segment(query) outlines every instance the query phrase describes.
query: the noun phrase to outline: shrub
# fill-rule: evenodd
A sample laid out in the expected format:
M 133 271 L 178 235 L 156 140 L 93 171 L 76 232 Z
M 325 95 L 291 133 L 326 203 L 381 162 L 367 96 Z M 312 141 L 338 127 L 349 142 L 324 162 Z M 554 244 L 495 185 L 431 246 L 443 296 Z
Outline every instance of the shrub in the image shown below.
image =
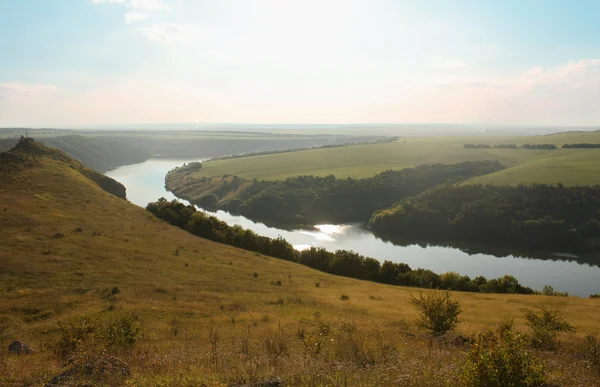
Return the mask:
M 275 364 L 278 360 L 288 354 L 290 345 L 290 337 L 282 328 L 280 324 L 277 330 L 269 334 L 265 340 L 265 349 L 268 354 L 272 359 Z
M 121 291 L 120 290 L 117 286 L 114 286 L 106 293 L 105 298 L 110 300 L 111 299 L 116 299 L 118 295 L 119 295 Z
M 498 327 L 498 330 L 501 335 L 505 334 L 505 333 L 513 331 L 514 327 L 514 319 L 512 318 L 506 318 L 501 321 L 501 322 Z
M 424 296 L 420 292 L 418 298 L 411 295 L 408 302 L 416 308 L 419 315 L 418 324 L 421 327 L 430 331 L 433 336 L 440 336 L 449 331 L 454 329 L 458 322 L 458 316 L 460 312 L 460 302 L 452 300 L 448 291 L 434 291 Z
M 584 353 L 592 368 L 594 368 L 600 376 L 600 341 L 597 336 L 593 335 L 587 335 L 584 340 Z
M 347 322 L 343 322 L 335 328 L 333 343 L 333 355 L 335 360 L 344 363 L 349 363 L 361 367 L 373 367 L 377 362 L 377 354 L 376 346 L 372 339 L 365 332 L 360 330 L 357 324 L 352 320 Z
M 142 330 L 136 318 L 130 315 L 126 315 L 113 319 L 101 324 L 98 319 L 83 317 L 67 322 L 58 322 L 59 338 L 56 343 L 49 345 L 58 358 L 65 360 L 71 357 L 83 349 L 88 353 L 97 350 L 105 352 L 114 352 L 132 347 L 138 339 Z
M 558 309 L 548 309 L 540 305 L 538 312 L 528 309 L 524 309 L 524 315 L 529 327 L 532 331 L 532 345 L 537 348 L 551 350 L 555 350 L 558 345 L 557 337 L 559 333 L 563 332 L 570 333 L 575 333 L 576 329 L 572 325 L 565 321 L 561 313 Z
M 568 297 L 570 293 L 566 292 L 559 292 L 555 291 L 553 287 L 549 285 L 545 285 L 541 293 L 542 295 L 553 296 L 559 296 Z
M 97 320 L 86 317 L 79 317 L 81 318 L 68 322 L 58 322 L 59 332 L 59 340 L 51 346 L 51 348 L 57 357 L 63 360 L 65 360 L 75 353 L 84 343 L 88 341 L 93 333 L 98 327 Z
M 593 294 L 588 297 L 591 299 L 600 299 L 600 294 Z
M 96 341 L 109 351 L 114 352 L 132 347 L 139 338 L 142 330 L 136 317 L 132 315 L 125 315 L 113 320 L 111 320 L 101 326 L 95 336 Z
M 349 300 L 350 297 L 348 295 L 344 294 L 343 293 L 340 297 L 340 300 L 345 301 Z
M 460 375 L 463 386 L 474 387 L 535 387 L 545 385 L 544 370 L 541 361 L 528 351 L 526 339 L 521 335 L 510 330 L 502 333 L 498 330 L 479 334 L 476 339 L 467 357 L 466 363 Z

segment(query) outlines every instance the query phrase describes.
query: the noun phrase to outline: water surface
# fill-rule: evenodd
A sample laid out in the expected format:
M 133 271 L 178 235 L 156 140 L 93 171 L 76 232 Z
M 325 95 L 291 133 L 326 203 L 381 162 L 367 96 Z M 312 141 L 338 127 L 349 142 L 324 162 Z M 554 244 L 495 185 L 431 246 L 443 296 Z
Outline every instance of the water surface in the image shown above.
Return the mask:
M 418 245 L 404 246 L 397 246 L 377 238 L 373 234 L 356 224 L 336 225 L 318 225 L 314 231 L 304 230 L 289 231 L 266 226 L 241 216 L 236 216 L 223 211 L 210 213 L 231 225 L 238 225 L 264 236 L 275 237 L 281 236 L 299 249 L 315 246 L 322 246 L 333 252 L 338 249 L 353 250 L 363 255 L 375 258 L 381 261 L 388 260 L 407 263 L 414 269 L 419 267 L 432 270 L 438 273 L 453 271 L 473 277 L 480 275 L 490 278 L 500 277 L 506 274 L 512 275 L 519 279 L 521 284 L 537 289 L 541 289 L 548 284 L 553 286 L 555 290 L 585 297 L 600 292 L 600 268 L 567 260 L 571 257 L 560 257 L 566 260 L 548 260 L 521 258 L 510 256 L 499 258 L 484 254 L 470 255 L 458 249 L 437 246 L 423 247 Z M 106 174 L 125 185 L 128 199 L 132 202 L 143 207 L 163 196 L 169 200 L 177 198 L 164 188 L 164 177 L 168 171 L 187 162 L 199 160 L 150 159 L 143 163 L 120 167 Z M 555 255 L 548 259 L 559 259 Z

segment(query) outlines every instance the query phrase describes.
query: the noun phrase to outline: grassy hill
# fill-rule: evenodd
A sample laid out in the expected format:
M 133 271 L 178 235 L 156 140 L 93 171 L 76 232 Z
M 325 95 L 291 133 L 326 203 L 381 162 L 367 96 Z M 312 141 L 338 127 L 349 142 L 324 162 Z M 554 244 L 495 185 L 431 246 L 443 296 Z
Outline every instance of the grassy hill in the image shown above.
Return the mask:
M 189 177 L 193 179 L 205 177 L 220 177 L 227 174 L 238 176 L 245 179 L 278 180 L 297 175 L 309 175 L 324 176 L 332 174 L 339 178 L 350 177 L 369 177 L 388 169 L 401 169 L 423 164 L 444 163 L 455 163 L 478 160 L 497 160 L 511 168 L 474 181 L 498 184 L 537 183 L 554 183 L 561 182 L 566 185 L 600 183 L 600 165 L 593 161 L 600 158 L 600 149 L 568 149 L 546 150 L 511 149 L 463 149 L 464 144 L 471 143 L 492 145 L 503 144 L 554 144 L 559 147 L 564 144 L 581 143 L 600 143 L 600 132 L 566 132 L 548 136 L 490 137 L 459 136 L 453 137 L 402 138 L 395 143 L 352 146 L 340 148 L 312 150 L 205 162 L 202 169 Z
M 87 137 L 80 135 L 63 135 L 54 137 L 45 137 L 41 139 L 41 142 L 50 147 L 61 150 L 81 162 L 88 167 L 103 172 L 108 171 L 122 165 L 133 164 L 143 162 L 151 157 L 153 154 L 137 146 L 131 141 L 124 141 L 117 138 L 103 137 Z M 0 139 L 0 151 L 5 151 L 10 149 L 18 142 L 18 138 L 9 138 L 7 139 Z
M 416 314 L 406 298 L 420 290 L 389 286 L 329 275 L 301 266 L 203 240 L 164 223 L 138 207 L 100 188 L 98 175 L 62 154 L 35 143 L 0 156 L 0 342 L 0 385 L 42 385 L 65 366 L 52 349 L 59 337 L 58 322 L 68 322 L 84 315 L 102 322 L 116 321 L 121 316 L 133 316 L 142 329 L 141 338 L 133 347 L 114 351 L 131 366 L 131 376 L 124 383 L 131 386 L 208 386 L 261 381 L 278 376 L 288 385 L 381 385 L 434 386 L 459 385 L 458 372 L 464 363 L 468 347 L 441 340 L 431 340 L 412 324 Z M 556 297 L 454 293 L 462 308 L 458 333 L 466 335 L 495 326 L 508 317 L 515 317 L 516 329 L 526 330 L 521 309 L 542 305 L 561 308 L 567 319 L 579 329 L 576 335 L 564 336 L 562 351 L 539 353 L 548 369 L 548 381 L 562 385 L 599 385 L 594 371 L 576 351 L 583 336 L 599 330 L 600 300 Z M 26 356 L 6 356 L 5 347 L 15 338 L 29 343 L 37 352 Z M 86 356 L 99 349 L 87 340 L 74 356 Z

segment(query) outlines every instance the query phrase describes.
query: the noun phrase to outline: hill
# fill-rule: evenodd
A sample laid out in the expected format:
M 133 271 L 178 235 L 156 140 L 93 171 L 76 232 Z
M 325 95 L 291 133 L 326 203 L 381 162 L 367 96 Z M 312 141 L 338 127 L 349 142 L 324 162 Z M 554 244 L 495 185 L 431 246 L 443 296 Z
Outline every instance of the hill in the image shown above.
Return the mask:
M 385 385 L 434 386 L 459 385 L 458 375 L 470 347 L 458 341 L 431 340 L 412 324 L 416 314 L 407 299 L 420 291 L 333 276 L 293 263 L 271 258 L 204 240 L 164 223 L 142 209 L 100 187 L 111 186 L 96 174 L 62 153 L 29 141 L 0 156 L 0 333 L 3 349 L 0 353 L 0 385 L 41 385 L 66 367 L 56 349 L 71 350 L 75 362 L 99 351 L 95 337 L 122 344 L 109 352 L 127 361 L 132 372 L 124 384 L 132 386 L 185 386 L 241 384 L 281 377 L 287 385 Z M 599 385 L 590 364 L 576 351 L 584 335 L 597 331 L 600 315 L 599 300 L 559 297 L 452 293 L 462 304 L 458 334 L 467 335 L 496 325 L 514 315 L 517 330 L 526 330 L 521 309 L 539 306 L 558 307 L 578 329 L 577 335 L 563 337 L 563 349 L 556 352 L 538 352 L 548 369 L 548 382 L 563 385 Z M 132 333 L 122 329 L 103 330 L 99 327 L 127 327 L 128 315 L 143 332 L 132 347 L 114 340 Z M 6 356 L 5 346 L 15 338 L 31 344 L 37 352 L 26 356 Z M 76 341 L 58 341 L 67 337 Z
M 86 137 L 79 135 L 62 135 L 64 136 L 48 137 L 42 138 L 41 142 L 47 146 L 61 150 L 81 162 L 86 166 L 101 172 L 105 172 L 114 169 L 118 166 L 143 162 L 151 157 L 151 153 L 137 146 L 132 142 L 119 140 L 118 138 L 90 137 Z M 10 150 L 19 140 L 12 138 L 10 139 L 0 139 L 0 151 Z

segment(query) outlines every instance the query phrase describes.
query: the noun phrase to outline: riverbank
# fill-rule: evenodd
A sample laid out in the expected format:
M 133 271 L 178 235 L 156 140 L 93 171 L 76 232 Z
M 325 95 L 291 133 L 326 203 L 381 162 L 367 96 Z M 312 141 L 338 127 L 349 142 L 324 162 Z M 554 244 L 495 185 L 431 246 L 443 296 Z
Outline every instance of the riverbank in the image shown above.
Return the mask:
M 482 275 L 492 279 L 506 274 L 513 275 L 525 285 L 535 289 L 541 289 L 549 283 L 558 291 L 585 297 L 600 292 L 600 267 L 580 264 L 567 257 L 559 258 L 549 253 L 544 260 L 522 258 L 505 252 L 502 258 L 487 254 L 467 252 L 451 247 L 421 245 L 417 244 L 400 246 L 380 240 L 357 224 L 315 225 L 316 230 L 286 230 L 267 226 L 249 219 L 222 211 L 210 213 L 230 225 L 237 225 L 272 238 L 283 237 L 295 247 L 301 249 L 313 246 L 326 248 L 330 251 L 340 250 L 352 250 L 362 255 L 374 257 L 380 261 L 404 262 L 415 268 L 429 269 L 436 272 L 456 271 L 473 278 Z M 162 196 L 170 200 L 177 198 L 165 189 L 165 176 L 168 171 L 191 161 L 201 161 L 201 159 L 182 159 L 178 160 L 152 159 L 144 163 L 119 168 L 107 174 L 126 185 L 129 200 L 142 207 Z

